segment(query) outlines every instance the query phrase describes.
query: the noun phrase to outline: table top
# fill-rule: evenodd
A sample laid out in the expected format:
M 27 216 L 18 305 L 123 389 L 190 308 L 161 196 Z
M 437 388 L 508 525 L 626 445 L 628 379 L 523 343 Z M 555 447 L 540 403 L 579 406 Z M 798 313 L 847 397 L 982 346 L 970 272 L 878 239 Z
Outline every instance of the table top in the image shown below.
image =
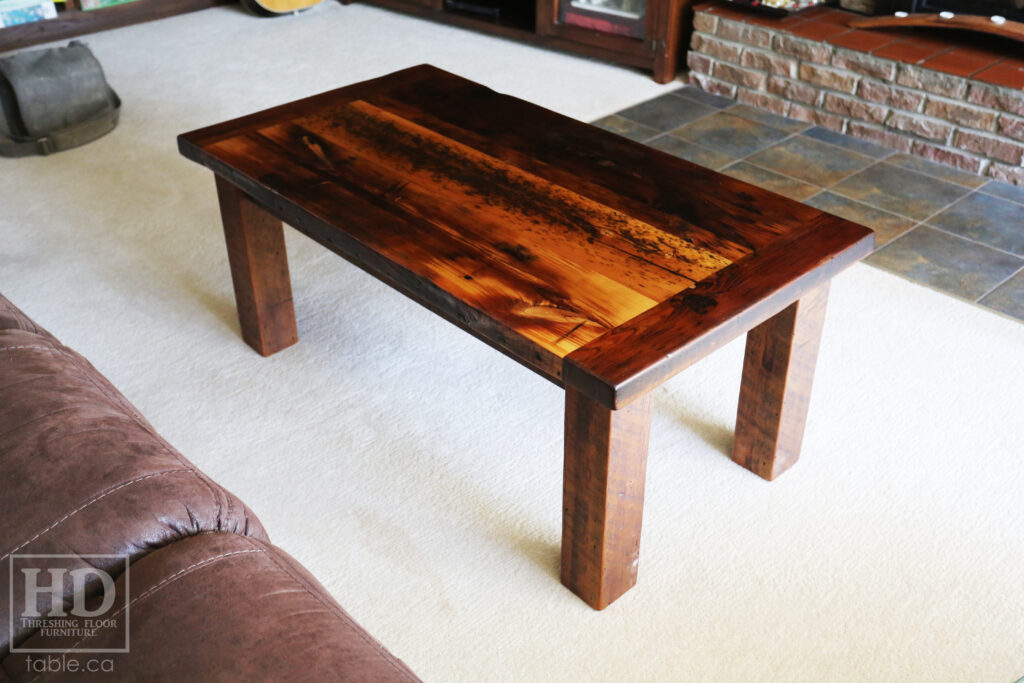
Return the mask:
M 268 211 L 431 309 L 559 384 L 567 382 L 612 407 L 618 407 L 779 310 L 871 251 L 874 233 L 863 227 L 429 66 L 422 65 L 179 136 L 179 151 L 241 188 Z

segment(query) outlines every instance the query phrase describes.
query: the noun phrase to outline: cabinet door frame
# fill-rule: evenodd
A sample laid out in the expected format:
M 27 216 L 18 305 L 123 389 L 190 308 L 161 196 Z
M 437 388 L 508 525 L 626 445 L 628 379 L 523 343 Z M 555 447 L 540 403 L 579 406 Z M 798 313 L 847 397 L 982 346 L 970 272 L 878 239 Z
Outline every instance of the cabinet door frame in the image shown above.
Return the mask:
M 656 81 L 663 83 L 672 79 L 675 73 L 681 25 L 682 9 L 689 0 L 648 0 L 644 23 L 643 38 L 637 38 L 601 32 L 593 29 L 559 23 L 558 18 L 560 3 L 570 0 L 537 0 L 537 14 L 536 33 L 542 36 L 588 46 L 632 58 L 641 59 L 652 66 Z
M 647 9 L 644 17 L 643 38 L 637 38 L 598 31 L 599 30 L 561 23 L 558 16 L 561 3 L 571 0 L 538 0 L 537 17 L 537 33 L 626 54 L 641 56 L 650 55 L 655 49 L 652 37 L 656 29 L 656 16 L 660 5 L 664 5 L 666 0 L 648 0 Z

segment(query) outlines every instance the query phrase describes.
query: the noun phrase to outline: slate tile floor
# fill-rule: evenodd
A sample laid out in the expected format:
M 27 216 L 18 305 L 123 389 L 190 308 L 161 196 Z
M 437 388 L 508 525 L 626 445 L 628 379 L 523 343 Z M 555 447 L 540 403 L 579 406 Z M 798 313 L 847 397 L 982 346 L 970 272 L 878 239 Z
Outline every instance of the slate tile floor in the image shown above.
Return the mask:
M 593 122 L 598 126 L 675 155 L 865 225 L 876 231 L 876 252 L 866 260 L 869 264 L 1024 322 L 1024 188 L 970 174 L 822 128 L 752 108 L 689 86 Z

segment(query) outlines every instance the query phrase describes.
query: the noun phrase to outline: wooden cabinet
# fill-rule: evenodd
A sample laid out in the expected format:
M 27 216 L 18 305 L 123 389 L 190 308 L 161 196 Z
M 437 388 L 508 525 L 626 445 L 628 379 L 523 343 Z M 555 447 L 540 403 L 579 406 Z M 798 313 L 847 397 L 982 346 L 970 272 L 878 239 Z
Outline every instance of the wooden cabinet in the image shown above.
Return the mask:
M 650 70 L 657 82 L 664 83 L 674 79 L 681 41 L 682 17 L 692 0 L 362 0 L 367 4 L 375 5 L 530 43 L 564 50 Z M 80 0 L 68 0 L 57 18 L 0 29 L 0 52 L 165 17 L 227 3 L 233 0 L 142 0 L 91 11 L 81 11 Z M 354 0 L 341 0 L 344 5 Z
M 533 0 L 366 0 L 362 2 L 527 42 L 569 51 L 650 70 L 657 82 L 664 83 L 674 79 L 680 47 L 683 13 L 691 0 Z M 347 5 L 353 0 L 341 0 Z
M 233 0 L 138 0 L 124 4 L 86 11 L 81 10 L 79 0 L 68 0 L 56 18 L 8 27 L 0 28 L 0 53 L 46 42 L 65 39 L 93 32 L 134 24 L 225 4 Z
M 538 18 L 548 32 L 567 31 L 578 36 L 583 34 L 603 36 L 620 36 L 637 39 L 643 39 L 653 27 L 648 25 L 648 19 L 654 18 L 654 12 L 648 12 L 646 0 L 551 0 L 545 2 Z

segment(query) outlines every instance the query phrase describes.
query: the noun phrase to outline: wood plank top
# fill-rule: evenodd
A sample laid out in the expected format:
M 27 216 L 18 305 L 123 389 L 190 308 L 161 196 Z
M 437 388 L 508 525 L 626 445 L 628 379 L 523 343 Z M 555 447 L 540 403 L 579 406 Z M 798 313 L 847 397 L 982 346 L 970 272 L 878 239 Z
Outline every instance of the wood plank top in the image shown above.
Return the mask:
M 772 295 L 827 262 L 844 267 L 870 251 L 871 231 L 814 209 L 424 65 L 179 136 L 179 150 L 240 188 L 270 212 L 411 297 L 559 384 L 564 363 L 580 390 L 614 408 L 635 398 L 636 388 L 662 375 L 660 356 L 706 333 L 686 293 L 700 284 L 703 297 L 725 295 L 728 283 L 748 283 L 733 299 L 747 303 Z M 771 273 L 757 264 L 787 266 Z M 756 266 L 757 277 L 735 275 Z M 651 339 L 650 349 L 636 348 L 637 341 Z M 717 309 L 720 318 L 732 305 Z

